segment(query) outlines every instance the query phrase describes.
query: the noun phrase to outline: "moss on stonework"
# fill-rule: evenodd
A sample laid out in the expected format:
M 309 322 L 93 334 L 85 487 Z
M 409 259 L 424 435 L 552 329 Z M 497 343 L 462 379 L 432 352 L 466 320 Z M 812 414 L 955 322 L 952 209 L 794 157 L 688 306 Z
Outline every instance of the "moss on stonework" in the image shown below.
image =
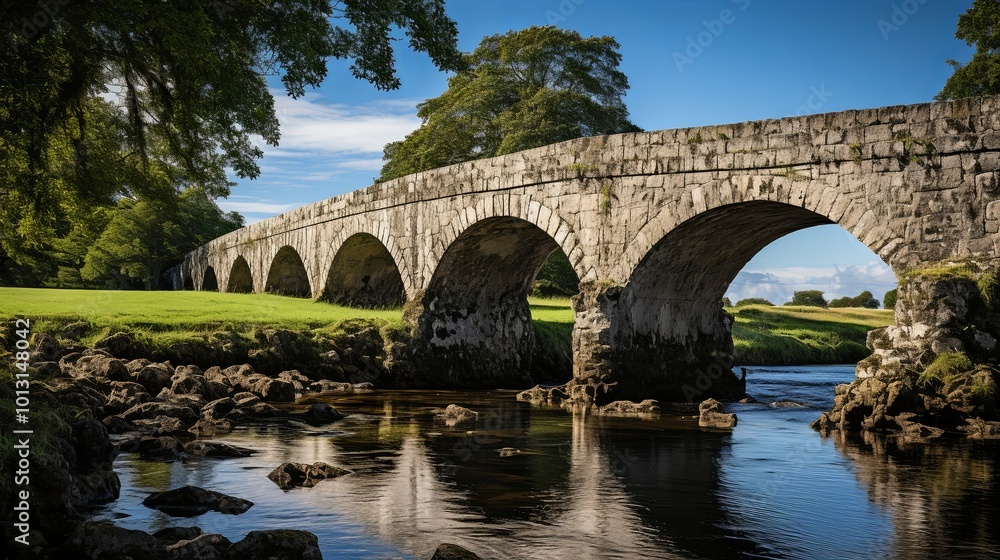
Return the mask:
M 956 375 L 973 369 L 974 365 L 971 359 L 965 354 L 961 352 L 943 352 L 937 356 L 933 362 L 920 374 L 918 381 L 920 385 L 925 386 L 931 385 L 937 382 L 944 383 L 948 383 Z

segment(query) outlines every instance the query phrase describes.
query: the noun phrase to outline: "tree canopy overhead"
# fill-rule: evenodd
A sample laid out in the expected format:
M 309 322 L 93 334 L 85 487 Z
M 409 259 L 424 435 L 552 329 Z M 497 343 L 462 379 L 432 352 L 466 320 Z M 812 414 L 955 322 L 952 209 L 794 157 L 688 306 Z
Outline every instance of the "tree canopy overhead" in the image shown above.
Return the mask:
M 3 2 L 0 12 L 0 259 L 33 269 L 52 251 L 51 243 L 79 229 L 74 221 L 93 214 L 96 208 L 116 209 L 121 198 L 175 205 L 178 195 L 191 186 L 202 190 L 211 198 L 229 194 L 228 171 L 247 178 L 258 176 L 261 152 L 254 138 L 275 146 L 281 137 L 268 77 L 280 78 L 287 93 L 295 98 L 325 80 L 329 58 L 350 59 L 352 74 L 383 90 L 399 87 L 393 51 L 394 35 L 404 33 L 412 50 L 426 53 L 438 68 L 457 71 L 462 65 L 455 24 L 444 12 L 444 0 L 71 0 L 47 0 L 43 2 Z
M 628 88 L 628 79 L 618 68 L 621 60 L 618 43 L 611 37 L 583 37 L 577 32 L 546 25 L 486 37 L 472 53 L 465 56 L 464 69 L 449 79 L 447 91 L 418 105 L 418 115 L 423 121 L 422 126 L 401 141 L 388 144 L 385 149 L 381 179 L 385 180 L 454 163 L 509 153 L 583 136 L 640 130 L 629 121 L 623 97 Z
M 968 63 L 964 65 L 954 60 L 947 61 L 955 70 L 941 91 L 935 98 L 939 100 L 956 99 L 965 97 L 1000 94 L 1000 0 L 975 0 L 971 8 L 959 17 L 956 34 L 956 38 L 964 41 L 970 46 L 975 46 L 976 52 Z

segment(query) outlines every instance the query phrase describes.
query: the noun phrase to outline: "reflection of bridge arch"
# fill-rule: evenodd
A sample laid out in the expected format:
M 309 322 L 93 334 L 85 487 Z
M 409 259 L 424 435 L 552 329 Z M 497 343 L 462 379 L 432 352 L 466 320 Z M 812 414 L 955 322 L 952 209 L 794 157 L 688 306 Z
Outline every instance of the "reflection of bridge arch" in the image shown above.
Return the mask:
M 896 271 L 947 260 L 999 258 L 1000 242 L 1000 98 L 976 98 L 952 102 L 895 107 L 707 127 L 585 138 L 411 175 L 306 206 L 228 234 L 192 252 L 174 272 L 177 288 L 193 270 L 197 280 L 210 263 L 219 272 L 243 254 L 252 265 L 253 291 L 268 290 L 271 263 L 286 245 L 301 257 L 297 286 L 317 298 L 332 279 L 346 276 L 333 265 L 337 254 L 356 233 L 378 238 L 398 268 L 408 304 L 406 318 L 422 338 L 425 372 L 459 383 L 478 379 L 481 384 L 523 383 L 532 326 L 521 303 L 499 306 L 499 302 L 514 302 L 538 255 L 556 246 L 563 248 L 583 284 L 575 302 L 574 367 L 577 379 L 630 380 L 638 363 L 658 365 L 650 375 L 617 385 L 617 397 L 677 398 L 678 388 L 709 366 L 718 368 L 731 347 L 728 318 L 719 311 L 716 297 L 751 254 L 783 233 L 821 223 L 838 223 L 874 251 Z M 489 249 L 494 226 L 496 234 L 509 236 L 516 254 Z M 734 388 L 732 374 L 723 371 L 711 390 L 726 395 Z

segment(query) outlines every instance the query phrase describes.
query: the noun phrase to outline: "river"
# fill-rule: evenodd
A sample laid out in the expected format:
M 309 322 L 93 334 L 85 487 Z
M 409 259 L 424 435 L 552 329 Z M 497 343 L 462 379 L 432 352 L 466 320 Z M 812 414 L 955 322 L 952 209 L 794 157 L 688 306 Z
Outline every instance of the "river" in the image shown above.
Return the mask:
M 731 433 L 700 430 L 691 412 L 673 411 L 652 419 L 595 417 L 516 403 L 513 393 L 383 392 L 360 396 L 319 398 L 351 416 L 321 429 L 289 424 L 245 426 L 218 440 L 258 450 L 252 457 L 159 463 L 123 453 L 115 462 L 122 481 L 121 498 L 95 513 L 128 528 L 153 531 L 169 526 L 195 525 L 235 540 L 255 529 L 296 528 L 316 533 L 326 559 L 429 558 L 438 544 L 452 541 L 489 558 L 906 558 L 1000 558 L 1000 444 L 960 441 L 909 443 L 882 437 L 821 437 L 807 425 L 832 404 L 833 386 L 853 380 L 853 366 L 751 367 L 747 390 L 762 403 L 729 405 L 740 421 Z M 173 518 L 140 505 L 145 496 L 189 483 L 254 501 L 254 507 L 240 517 L 211 513 L 192 518 Z M 323 461 L 352 470 L 354 474 L 285 492 L 265 476 L 283 461 L 308 462 Z M 479 421 L 449 429 L 433 411 L 450 403 L 460 404 L 481 412 Z M 518 452 L 501 457 L 502 448 L 515 448 Z

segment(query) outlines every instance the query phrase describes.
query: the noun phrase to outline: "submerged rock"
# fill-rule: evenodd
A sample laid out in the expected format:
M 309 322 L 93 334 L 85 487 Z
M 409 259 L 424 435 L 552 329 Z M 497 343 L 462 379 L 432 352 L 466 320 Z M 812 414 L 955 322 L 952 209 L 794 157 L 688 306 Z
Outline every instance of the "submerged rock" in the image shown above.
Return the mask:
M 450 427 L 456 426 L 457 424 L 477 419 L 479 415 L 479 413 L 455 404 L 449 404 L 441 414 L 445 420 L 445 424 Z
M 699 408 L 699 426 L 704 428 L 727 429 L 733 429 L 737 424 L 737 415 L 730 413 L 724 413 L 720 402 L 714 399 L 708 399 L 700 403 Z
M 185 456 L 190 457 L 222 457 L 227 458 L 242 457 L 246 457 L 256 453 L 257 451 L 253 449 L 218 442 L 202 441 L 191 441 L 183 446 Z
M 643 415 L 647 415 L 660 411 L 659 402 L 653 399 L 648 399 L 639 403 L 635 403 L 631 401 L 615 401 L 601 407 L 596 408 L 598 413 L 604 415 L 624 416 Z
M 313 426 L 318 426 L 328 424 L 344 418 L 346 416 L 327 404 L 323 403 L 316 403 L 311 405 L 309 409 L 301 413 L 296 417 Z
M 320 461 L 313 464 L 286 462 L 275 468 L 267 477 L 284 490 L 298 486 L 311 487 L 323 479 L 336 478 L 352 472 Z
M 254 505 L 251 501 L 193 486 L 185 486 L 172 490 L 150 494 L 142 503 L 147 507 L 158 510 L 173 516 L 195 516 L 203 514 L 209 511 L 217 511 L 224 514 L 232 514 L 236 515 L 244 513 Z
M 430 560 L 479 560 L 481 557 L 465 548 L 458 545 L 447 543 L 443 543 L 436 549 L 434 554 Z

